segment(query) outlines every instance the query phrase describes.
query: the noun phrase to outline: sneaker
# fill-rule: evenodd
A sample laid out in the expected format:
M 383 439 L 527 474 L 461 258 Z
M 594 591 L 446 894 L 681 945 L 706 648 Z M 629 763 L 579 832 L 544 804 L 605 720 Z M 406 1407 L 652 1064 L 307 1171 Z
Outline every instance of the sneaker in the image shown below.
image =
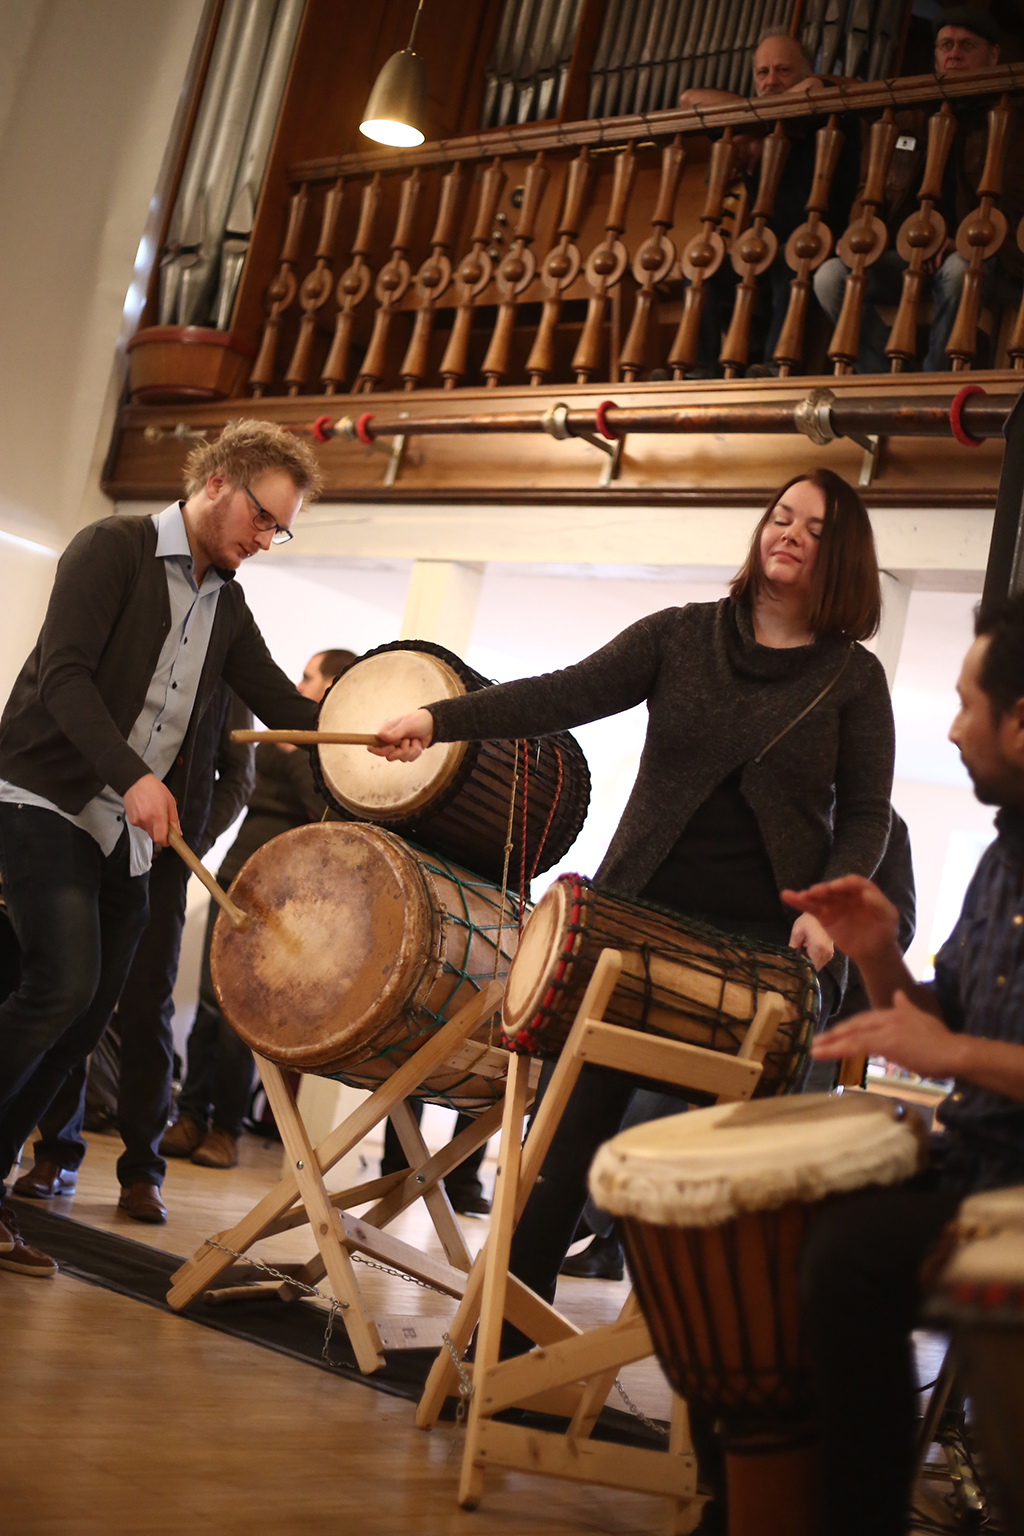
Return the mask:
M 159 1144 L 159 1151 L 162 1156 L 182 1158 L 191 1157 L 192 1153 L 202 1144 L 206 1134 L 206 1128 L 200 1125 L 189 1117 L 183 1115 L 165 1132 Z
M 0 1214 L 0 1268 L 16 1273 L 43 1278 L 52 1278 L 58 1272 L 58 1265 L 52 1257 L 26 1243 L 20 1235 L 14 1218 L 6 1208 Z
M 238 1138 L 219 1127 L 213 1126 L 206 1134 L 201 1143 L 191 1155 L 191 1161 L 199 1165 L 219 1169 L 230 1169 L 238 1164 Z

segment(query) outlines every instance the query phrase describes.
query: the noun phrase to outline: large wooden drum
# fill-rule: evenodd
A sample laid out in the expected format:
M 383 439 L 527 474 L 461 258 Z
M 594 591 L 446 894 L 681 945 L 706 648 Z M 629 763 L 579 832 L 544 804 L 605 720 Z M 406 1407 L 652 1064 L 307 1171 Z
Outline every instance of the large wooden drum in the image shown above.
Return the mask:
M 263 845 L 245 864 L 230 888 L 231 897 L 252 918 L 247 929 L 237 930 L 222 912 L 215 926 L 210 954 L 213 982 L 225 1017 L 253 1050 L 285 1068 L 325 1075 L 371 1090 L 408 1059 L 425 1040 L 496 975 L 504 978 L 518 939 L 518 907 L 487 882 L 374 826 L 323 822 L 288 832 Z M 500 1029 L 486 1021 L 455 1059 L 436 1072 L 414 1095 L 471 1113 L 488 1107 L 503 1095 L 509 1056 L 499 1047 Z
M 508 883 L 515 888 L 558 863 L 577 839 L 589 806 L 590 776 L 583 752 L 571 734 L 560 733 L 528 742 L 500 741 L 437 743 L 412 763 L 389 762 L 358 747 L 323 745 L 313 752 L 314 773 L 323 795 L 343 817 L 380 824 L 499 883 L 503 875 L 513 781 L 517 777 Z M 320 706 L 319 727 L 325 731 L 374 732 L 383 721 L 438 700 L 457 697 L 489 685 L 486 679 L 444 648 L 419 640 L 395 643 L 367 653 L 334 683 Z
M 995 1482 L 994 1493 L 1006 1531 L 1024 1531 L 1024 1266 L 1024 1186 L 970 1196 L 961 1207 L 956 1224 L 954 1252 L 941 1277 L 929 1310 L 929 1320 L 952 1331 L 958 1365 L 970 1394 L 986 1466 Z
M 905 1179 L 918 1170 L 923 1149 L 918 1135 L 902 1108 L 861 1094 L 840 1097 L 818 1094 L 714 1107 L 637 1126 L 602 1146 L 590 1170 L 590 1191 L 597 1204 L 620 1219 L 631 1274 L 659 1359 L 673 1388 L 690 1403 L 700 1403 L 721 1427 L 726 1451 L 729 1536 L 818 1536 L 814 1462 L 808 1423 L 813 1405 L 810 1371 L 799 1332 L 798 1258 L 802 1236 L 825 1200 L 853 1189 Z
M 503 1002 L 503 1031 L 510 1049 L 550 1057 L 560 1054 L 601 951 L 606 947 L 671 960 L 679 969 L 677 987 L 656 984 L 649 975 L 637 978 L 624 974 L 604 1013 L 608 1022 L 736 1054 L 765 992 L 779 992 L 787 1008 L 766 1055 L 757 1096 L 784 1092 L 797 1082 L 821 1002 L 815 973 L 807 957 L 798 951 L 750 943 L 649 904 L 617 897 L 577 875 L 563 875 L 547 890 L 531 915 L 509 975 Z

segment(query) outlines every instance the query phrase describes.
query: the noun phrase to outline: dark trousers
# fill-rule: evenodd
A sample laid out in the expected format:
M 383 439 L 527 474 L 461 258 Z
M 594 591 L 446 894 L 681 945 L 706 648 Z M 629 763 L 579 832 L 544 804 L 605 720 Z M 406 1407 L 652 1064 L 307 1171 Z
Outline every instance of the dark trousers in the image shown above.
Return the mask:
M 173 1069 L 173 988 L 176 980 L 185 912 L 189 869 L 173 850 L 157 853 L 149 879 L 150 920 L 140 940 L 117 1008 L 116 1022 L 121 1038 L 116 1121 L 125 1149 L 116 1167 L 121 1185 L 139 1182 L 162 1184 L 167 1166 L 158 1149 L 170 1112 Z M 78 1169 L 87 1149 L 82 1134 L 86 1097 L 86 1064 L 84 1060 L 71 1071 L 39 1124 L 41 1135 L 34 1148 L 36 1158 L 54 1162 L 64 1169 Z
M 0 1005 L 0 1191 L 22 1144 L 43 1115 L 69 1072 L 83 1062 L 101 1035 L 117 1003 L 147 918 L 148 875 L 130 876 L 127 833 L 106 858 L 93 838 L 56 813 L 35 807 L 0 803 L 0 875 L 9 916 L 22 953 L 19 987 Z
M 187 1069 L 178 1104 L 178 1113 L 205 1128 L 210 1122 L 235 1137 L 241 1135 L 243 1119 L 249 1107 L 255 1079 L 255 1064 L 252 1052 L 236 1033 L 221 1013 L 213 986 L 209 957 L 213 927 L 220 909 L 211 901 L 205 938 L 198 1010 L 187 1044 Z
M 921 1305 L 920 1268 L 926 1256 L 965 1193 L 963 1187 L 925 1175 L 896 1186 L 863 1190 L 834 1200 L 820 1214 L 803 1245 L 800 1278 L 802 1324 L 813 1365 L 820 1431 L 826 1536 L 904 1536 L 914 1475 L 914 1450 L 918 1405 L 911 1336 Z
M 486 1141 L 443 1181 L 449 1193 L 454 1189 L 476 1195 L 482 1194 L 483 1187 L 478 1173 L 485 1155 L 487 1146 Z M 408 1166 L 408 1160 L 390 1119 L 385 1124 L 384 1147 L 380 1171 L 382 1176 L 398 1171 Z M 452 1139 L 473 1123 L 474 1117 L 460 1113 L 456 1118 Z M 423 1106 L 422 1101 L 412 1100 L 409 1104 L 418 1125 L 421 1119 Z

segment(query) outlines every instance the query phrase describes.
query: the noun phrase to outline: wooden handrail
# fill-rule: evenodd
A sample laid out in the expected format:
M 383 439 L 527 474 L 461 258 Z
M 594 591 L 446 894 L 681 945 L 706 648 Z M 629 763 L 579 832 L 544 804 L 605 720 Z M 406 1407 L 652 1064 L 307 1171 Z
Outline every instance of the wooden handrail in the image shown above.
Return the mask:
M 837 112 L 867 113 L 931 103 L 939 100 L 988 95 L 1024 89 L 1024 61 L 950 78 L 929 74 L 888 81 L 841 83 L 800 94 L 754 99 L 742 104 L 682 110 L 678 109 L 553 125 L 527 125 L 489 130 L 459 138 L 428 142 L 414 149 L 370 151 L 295 163 L 287 172 L 290 183 L 314 183 L 466 160 L 532 156 L 543 150 L 571 150 L 586 145 L 600 149 L 680 134 L 691 134 L 768 124 L 781 120 L 822 116 Z

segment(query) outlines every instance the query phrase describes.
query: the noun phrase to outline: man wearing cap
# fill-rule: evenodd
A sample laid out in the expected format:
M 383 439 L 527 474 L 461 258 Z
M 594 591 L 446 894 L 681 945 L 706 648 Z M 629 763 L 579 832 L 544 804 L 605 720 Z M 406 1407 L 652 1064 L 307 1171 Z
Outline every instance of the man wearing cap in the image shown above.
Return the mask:
M 954 247 L 959 224 L 977 207 L 988 139 L 987 100 L 968 98 L 951 104 L 958 124 L 946 167 L 938 210 L 946 224 L 946 237 L 941 247 L 924 265 L 931 278 L 932 314 L 927 351 L 922 365 L 924 372 L 949 370 L 951 362 L 945 350 L 957 314 L 967 262 Z M 899 304 L 906 262 L 894 246 L 900 226 L 915 210 L 926 161 L 929 110 L 913 109 L 896 114 L 899 134 L 886 179 L 883 203 L 879 212 L 889 234 L 889 247 L 868 270 L 857 369 L 863 373 L 890 372 L 890 363 L 885 354 L 890 329 L 875 306 Z M 997 21 L 989 14 L 965 5 L 945 8 L 935 23 L 935 71 L 938 77 L 996 67 L 999 62 L 1001 32 Z M 993 297 L 999 262 L 1015 277 L 1022 267 L 1014 236 L 1022 207 L 1017 185 L 1021 173 L 1010 155 L 1007 160 L 1006 192 L 1000 202 L 1008 217 L 1009 233 L 998 255 L 984 262 L 983 299 Z M 849 270 L 837 255 L 823 262 L 814 277 L 814 294 L 833 323 L 839 320 Z
M 80 531 L 61 558 L 39 640 L 15 683 L 0 722 L 0 881 L 22 957 L 20 985 L 0 1006 L 0 1193 L 20 1148 L 66 1077 L 97 1043 L 117 1002 L 146 922 L 148 878 L 154 844 L 167 845 L 192 775 L 200 723 L 222 678 L 260 719 L 277 728 L 315 728 L 318 711 L 274 664 L 233 575 L 242 562 L 290 534 L 305 497 L 317 495 L 321 479 L 308 445 L 269 422 L 237 421 L 187 457 L 186 498 L 152 517 L 109 517 Z M 0 1268 L 46 1277 L 57 1268 L 52 1259 L 22 1241 L 9 1207 L 0 1208 Z

